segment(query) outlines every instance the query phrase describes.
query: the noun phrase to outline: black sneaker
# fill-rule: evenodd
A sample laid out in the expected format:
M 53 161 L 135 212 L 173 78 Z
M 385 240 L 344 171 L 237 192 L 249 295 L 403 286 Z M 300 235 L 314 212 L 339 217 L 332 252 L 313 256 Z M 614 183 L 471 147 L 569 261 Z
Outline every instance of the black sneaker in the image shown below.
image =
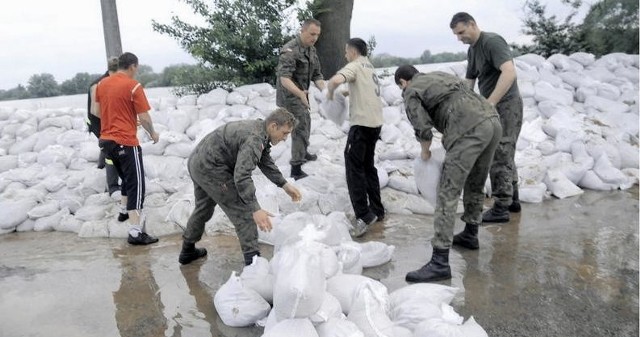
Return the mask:
M 129 214 L 127 213 L 119 213 L 117 220 L 120 222 L 123 222 L 129 219 Z
M 139 233 L 137 237 L 133 237 L 130 233 L 127 240 L 129 244 L 134 245 L 146 245 L 155 243 L 159 241 L 158 238 L 149 235 L 146 233 L 143 232 Z

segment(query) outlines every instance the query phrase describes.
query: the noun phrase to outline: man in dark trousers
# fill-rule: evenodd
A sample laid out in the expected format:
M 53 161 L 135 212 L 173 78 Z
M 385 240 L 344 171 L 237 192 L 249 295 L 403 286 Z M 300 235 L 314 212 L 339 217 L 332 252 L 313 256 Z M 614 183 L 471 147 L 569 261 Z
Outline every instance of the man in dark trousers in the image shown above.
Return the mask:
M 287 182 L 270 156 L 270 147 L 285 140 L 295 127 L 296 118 L 284 108 L 277 108 L 264 120 L 246 120 L 227 123 L 205 136 L 195 148 L 188 159 L 188 169 L 194 185 L 195 208 L 188 221 L 183 236 L 183 243 L 179 258 L 180 264 L 187 264 L 208 254 L 205 248 L 195 248 L 195 243 L 201 239 L 205 228 L 205 224 L 213 215 L 216 206 L 220 207 L 233 223 L 238 237 L 246 266 L 251 264 L 254 256 L 260 256 L 257 227 L 264 231 L 270 231 L 272 227 L 269 216 L 274 216 L 261 208 L 255 195 L 256 190 L 252 178 L 252 173 L 257 166 L 268 179 L 286 192 L 294 202 L 301 200 L 301 194 L 295 186 Z
M 312 80 L 321 91 L 325 86 L 319 60 L 314 46 L 320 35 L 321 23 L 314 19 L 308 19 L 303 24 L 299 35 L 284 45 L 281 50 L 278 64 L 276 86 L 277 92 L 276 102 L 279 107 L 284 107 L 295 116 L 299 122 L 292 133 L 291 158 L 291 176 L 296 180 L 309 176 L 301 169 L 302 165 L 308 161 L 316 160 L 317 156 L 308 152 L 311 128 L 310 107 L 308 96 L 308 89 Z
M 108 59 L 108 70 L 100 77 L 91 83 L 88 91 L 87 120 L 86 120 L 89 132 L 93 133 L 100 140 L 100 130 L 101 126 L 100 119 L 96 114 L 95 109 L 95 92 L 98 82 L 116 72 L 118 68 L 118 57 L 112 57 Z M 101 150 L 98 161 L 98 168 L 105 168 L 106 174 L 107 190 L 110 196 L 111 195 L 120 189 L 118 173 L 111 160 L 106 159 L 104 154 Z
M 119 215 L 118 220 L 123 221 L 129 220 L 129 233 L 127 241 L 133 245 L 145 245 L 155 243 L 158 239 L 145 233 L 145 220 L 142 212 L 145 193 L 145 181 L 142 152 L 137 135 L 137 122 L 147 131 L 154 143 L 158 142 L 159 134 L 155 131 L 151 117 L 148 112 L 151 109 L 141 84 L 134 79 L 138 68 L 138 58 L 134 54 L 126 52 L 119 56 L 118 69 L 116 73 L 100 81 L 96 88 L 96 114 L 101 120 L 101 128 L 99 144 L 107 159 L 112 161 L 122 181 L 122 193 L 121 204 L 126 208 L 126 212 Z
M 356 222 L 351 234 L 356 237 L 364 235 L 370 225 L 384 217 L 384 209 L 381 201 L 379 180 L 374 161 L 375 149 L 381 130 L 383 122 L 382 107 L 378 78 L 367 56 L 368 50 L 366 42 L 359 38 L 352 38 L 346 43 L 345 56 L 349 63 L 328 81 L 328 89 L 327 98 L 332 99 L 336 88 L 343 83 L 348 83 L 350 123 L 351 124 L 344 152 L 347 184 L 351 201 L 356 217 Z
M 446 153 L 438 186 L 434 217 L 434 226 L 435 234 L 431 242 L 433 249 L 431 261 L 418 270 L 410 272 L 406 275 L 407 282 L 430 282 L 452 278 L 449 262 L 449 251 L 452 243 L 471 249 L 479 249 L 477 234 L 481 218 L 484 196 L 483 189 L 495 151 L 502 133 L 500 122 L 495 109 L 482 97 L 471 90 L 458 77 L 443 72 L 419 73 L 415 66 L 405 65 L 398 68 L 395 73 L 395 82 L 402 88 L 406 113 L 415 131 L 415 135 L 421 146 L 421 156 L 424 161 L 431 158 L 430 149 L 434 128 L 444 135 L 442 142 Z M 464 213 L 461 218 L 466 224 L 464 231 L 454 237 L 455 216 L 460 195 L 463 190 Z
M 502 137 L 496 151 L 490 173 L 491 186 L 494 203 L 492 208 L 483 214 L 483 222 L 494 223 L 508 222 L 510 218 L 509 212 L 520 212 L 521 208 L 518 194 L 518 176 L 515 161 L 516 143 L 522 126 L 523 114 L 523 102 L 518 89 L 516 77 L 516 69 L 509 46 L 499 34 L 481 31 L 472 16 L 465 12 L 461 12 L 454 15 L 449 26 L 463 44 L 469 44 L 466 77 L 471 88 L 474 88 L 477 78 L 480 92 L 497 111 L 500 117 L 503 131 Z

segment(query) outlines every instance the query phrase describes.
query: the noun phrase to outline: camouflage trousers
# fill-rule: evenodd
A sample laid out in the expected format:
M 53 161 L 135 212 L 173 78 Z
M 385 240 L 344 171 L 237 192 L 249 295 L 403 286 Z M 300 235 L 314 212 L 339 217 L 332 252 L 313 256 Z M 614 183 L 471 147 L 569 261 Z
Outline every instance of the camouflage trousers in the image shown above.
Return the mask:
M 309 110 L 301 104 L 285 104 L 285 108 L 293 114 L 299 122 L 291 134 L 292 143 L 291 148 L 291 156 L 290 165 L 299 165 L 303 164 L 307 161 L 305 157 L 307 153 L 307 149 L 310 143 L 311 119 Z
M 242 201 L 237 191 L 232 178 L 225 181 L 218 179 L 194 169 L 189 165 L 189 171 L 194 184 L 195 206 L 194 210 L 187 222 L 187 227 L 183 234 L 184 241 L 195 243 L 201 239 L 205 228 L 205 224 L 213 215 L 216 206 L 218 206 L 223 210 L 234 226 L 243 254 L 257 252 L 259 252 L 257 225 L 253 219 L 253 212 Z
M 443 249 L 450 248 L 453 238 L 456 211 L 460 194 L 464 190 L 463 198 L 464 212 L 461 218 L 465 223 L 480 224 L 484 198 L 483 189 L 495 151 L 502 134 L 502 130 L 499 119 L 495 117 L 491 117 L 470 130 L 455 141 L 446 153 L 439 182 L 434 217 L 434 236 L 431 242 L 433 247 Z
M 517 185 L 518 179 L 517 168 L 515 162 L 516 143 L 521 130 L 523 117 L 523 103 L 521 97 L 517 96 L 510 99 L 502 101 L 496 105 L 496 109 L 500 117 L 503 132 L 502 137 L 494 155 L 494 159 L 490 171 L 490 175 L 492 194 L 496 204 L 500 206 L 507 207 L 512 203 L 513 191 L 513 186 Z

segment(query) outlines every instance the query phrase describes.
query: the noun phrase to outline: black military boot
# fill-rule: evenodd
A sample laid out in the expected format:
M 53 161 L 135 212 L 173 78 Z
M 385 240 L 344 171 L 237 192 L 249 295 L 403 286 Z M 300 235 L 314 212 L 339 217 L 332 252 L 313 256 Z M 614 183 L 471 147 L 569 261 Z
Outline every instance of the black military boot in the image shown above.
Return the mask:
M 292 165 L 291 168 L 291 177 L 297 180 L 304 178 L 308 176 L 301 168 L 301 165 Z
M 253 261 L 253 257 L 256 256 L 261 256 L 260 252 L 259 251 L 255 251 L 253 252 L 243 253 L 244 258 L 245 266 L 251 265 Z
M 182 249 L 179 256 L 179 262 L 184 265 L 207 255 L 207 250 L 204 248 L 196 248 L 195 243 L 191 243 L 186 241 L 183 241 Z
M 487 211 L 482 215 L 482 221 L 488 223 L 502 223 L 510 221 L 510 217 L 508 207 L 497 205 L 497 203 L 494 203 L 493 207 Z
M 449 249 L 439 249 L 434 247 L 433 250 L 431 261 L 418 270 L 407 273 L 405 280 L 408 282 L 431 282 L 449 279 L 451 279 L 451 271 L 449 263 Z
M 454 235 L 453 240 L 453 244 L 457 245 L 473 250 L 477 250 L 479 247 L 479 243 L 477 235 L 478 233 L 478 224 L 473 224 L 467 223 L 463 231 L 458 234 Z
M 521 211 L 521 207 L 519 197 L 519 193 L 518 186 L 517 182 L 513 182 L 513 193 L 512 202 L 510 206 L 508 208 L 509 212 L 516 213 L 522 212 Z

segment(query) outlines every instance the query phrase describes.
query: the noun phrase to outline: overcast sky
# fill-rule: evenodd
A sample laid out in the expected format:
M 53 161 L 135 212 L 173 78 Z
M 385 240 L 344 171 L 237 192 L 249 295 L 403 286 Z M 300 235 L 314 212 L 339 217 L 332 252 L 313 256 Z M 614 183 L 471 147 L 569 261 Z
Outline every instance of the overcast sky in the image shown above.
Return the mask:
M 51 73 L 59 83 L 71 78 L 78 72 L 101 73 L 105 70 L 106 55 L 101 18 L 100 0 L 21 0 L 4 2 L 0 11 L 0 43 L 3 47 L 0 56 L 0 89 L 9 89 L 21 84 L 26 86 L 29 78 L 32 74 Z M 457 41 L 448 26 L 451 16 L 458 11 L 467 11 L 475 17 L 481 30 L 500 33 L 508 42 L 527 42 L 527 37 L 522 36 L 523 0 L 459 0 L 455 1 L 429 0 L 355 0 L 350 34 L 367 40 L 373 35 L 378 43 L 374 53 L 386 53 L 406 57 L 418 57 L 428 48 L 432 53 L 465 51 L 466 47 Z M 161 72 L 165 66 L 181 63 L 195 63 L 194 59 L 180 48 L 179 44 L 171 38 L 153 31 L 151 24 L 152 19 L 168 24 L 173 14 L 197 24 L 199 19 L 184 2 L 176 0 L 117 0 L 117 6 L 123 50 L 135 53 L 143 64 L 151 65 L 155 72 Z M 568 11 L 558 0 L 547 0 L 548 9 L 563 18 Z

